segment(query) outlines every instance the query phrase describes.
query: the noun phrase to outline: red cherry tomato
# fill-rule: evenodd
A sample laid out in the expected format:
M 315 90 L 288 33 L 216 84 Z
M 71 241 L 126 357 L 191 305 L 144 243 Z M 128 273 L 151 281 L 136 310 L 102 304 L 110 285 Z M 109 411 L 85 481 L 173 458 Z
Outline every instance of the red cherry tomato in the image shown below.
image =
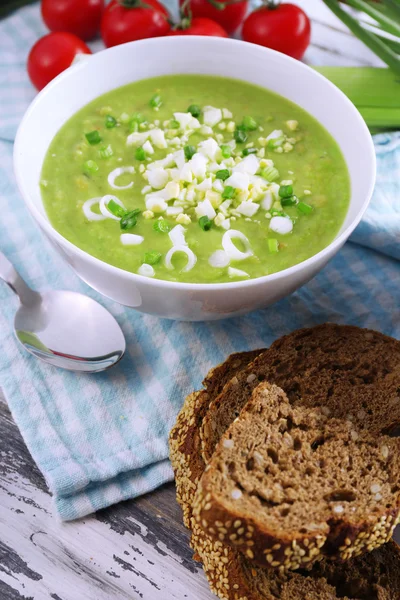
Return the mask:
M 136 40 L 166 35 L 170 31 L 169 14 L 165 7 L 157 0 L 125 0 L 125 5 L 116 0 L 112 0 L 105 10 L 101 22 L 101 35 L 106 46 L 109 47 Z
M 92 39 L 99 31 L 101 18 L 104 7 L 104 0 L 42 0 L 41 5 L 41 10 L 43 21 L 51 31 L 62 31 L 72 33 L 84 40 Z
M 269 7 L 261 7 L 250 14 L 245 21 L 243 26 L 242 35 L 244 40 L 276 50 L 297 59 L 301 59 L 310 42 L 311 26 L 309 18 L 302 9 L 297 6 L 288 3 L 279 5 L 275 8 Z
M 181 26 L 169 32 L 167 36 L 188 35 L 213 36 L 220 37 L 228 37 L 227 32 L 216 22 L 207 18 L 195 17 L 186 23 L 185 24 L 186 19 L 183 19 Z
M 248 5 L 248 1 L 246 0 L 229 4 L 230 0 L 190 0 L 190 2 L 187 11 L 183 5 L 185 4 L 186 0 L 180 0 L 180 6 L 183 7 L 183 11 L 185 15 L 189 14 L 189 9 L 193 17 L 204 17 L 212 19 L 221 25 L 229 34 L 234 32 L 242 22 L 246 13 Z M 222 8 L 217 8 L 215 4 L 219 5 Z
M 66 32 L 55 32 L 47 35 L 38 40 L 32 48 L 28 57 L 27 68 L 30 79 L 34 86 L 39 90 L 43 88 L 53 79 L 59 74 L 70 66 L 75 58 L 77 54 L 91 54 L 91 51 L 85 43 L 73 34 Z

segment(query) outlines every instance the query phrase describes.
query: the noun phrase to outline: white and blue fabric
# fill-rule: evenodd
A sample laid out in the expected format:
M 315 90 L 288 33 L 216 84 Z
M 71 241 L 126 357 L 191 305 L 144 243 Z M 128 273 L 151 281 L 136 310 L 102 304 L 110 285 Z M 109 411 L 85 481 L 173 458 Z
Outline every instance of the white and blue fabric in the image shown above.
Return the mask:
M 378 181 L 371 206 L 350 241 L 316 278 L 295 293 L 269 308 L 232 320 L 193 324 L 168 321 L 140 314 L 103 298 L 83 284 L 47 243 L 28 213 L 17 190 L 12 171 L 13 140 L 22 115 L 35 94 L 26 75 L 26 60 L 29 49 L 37 38 L 45 33 L 37 4 L 20 10 L 0 23 L 0 247 L 32 287 L 42 290 L 47 288 L 77 290 L 97 299 L 110 310 L 122 327 L 127 341 L 127 354 L 117 367 L 103 374 L 87 375 L 64 372 L 40 362 L 22 350 L 13 336 L 13 318 L 18 302 L 8 287 L 0 282 L 0 382 L 13 416 L 34 459 L 42 472 L 53 495 L 57 511 L 63 521 L 75 519 L 114 503 L 143 494 L 172 479 L 172 472 L 168 457 L 168 433 L 185 396 L 200 386 L 202 378 L 210 367 L 222 361 L 229 353 L 268 345 L 276 338 L 295 329 L 327 321 L 370 327 L 400 339 L 400 133 L 377 135 L 375 139 L 378 167 Z

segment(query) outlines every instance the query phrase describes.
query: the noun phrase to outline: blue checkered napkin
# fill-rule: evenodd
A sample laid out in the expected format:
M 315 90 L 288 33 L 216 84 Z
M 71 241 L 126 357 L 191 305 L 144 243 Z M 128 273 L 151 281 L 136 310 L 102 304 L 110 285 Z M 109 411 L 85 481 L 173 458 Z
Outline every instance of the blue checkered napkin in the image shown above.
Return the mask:
M 17 302 L 6 285 L 0 285 L 0 381 L 14 418 L 32 455 L 45 477 L 53 495 L 58 514 L 65 520 L 78 518 L 106 506 L 147 492 L 173 478 L 168 458 L 168 434 L 185 395 L 200 386 L 201 379 L 210 367 L 220 362 L 231 352 L 259 347 L 294 329 L 326 321 L 348 323 L 375 328 L 395 337 L 400 337 L 400 158 L 400 133 L 375 137 L 378 165 L 378 182 L 372 205 L 351 240 L 326 268 L 306 286 L 268 309 L 228 321 L 194 324 L 173 322 L 142 315 L 100 297 L 77 278 L 45 242 L 26 210 L 16 188 L 12 172 L 12 144 L 18 123 L 34 94 L 26 75 L 25 62 L 30 47 L 45 31 L 36 5 L 20 10 L 0 24 L 0 247 L 33 287 L 77 290 L 100 300 L 118 320 L 126 336 L 128 347 L 126 357 L 110 372 L 91 376 L 64 372 L 41 363 L 20 349 L 13 336 L 12 324 Z

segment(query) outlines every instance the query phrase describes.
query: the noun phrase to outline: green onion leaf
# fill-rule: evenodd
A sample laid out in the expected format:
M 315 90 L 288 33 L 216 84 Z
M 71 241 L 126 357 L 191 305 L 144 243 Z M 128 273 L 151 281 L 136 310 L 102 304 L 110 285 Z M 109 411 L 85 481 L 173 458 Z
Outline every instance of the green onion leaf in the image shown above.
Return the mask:
M 197 118 L 200 117 L 201 113 L 201 109 L 200 106 L 193 104 L 188 107 L 187 112 L 191 113 L 193 117 Z
M 107 204 L 107 208 L 113 215 L 121 218 L 125 217 L 126 213 L 125 209 L 123 208 L 113 200 L 111 199 Z
M 135 158 L 140 161 L 142 161 L 146 159 L 146 154 L 145 150 L 141 147 L 138 147 L 135 152 Z
M 212 221 L 206 216 L 201 216 L 198 222 L 199 224 L 199 225 L 203 231 L 207 231 L 211 229 L 212 225 Z
M 221 148 L 222 157 L 226 159 L 231 157 L 232 151 L 231 147 L 228 145 L 222 145 Z
M 85 162 L 83 166 L 84 172 L 88 174 L 92 174 L 98 171 L 100 169 L 99 168 L 96 162 L 92 160 L 89 160 Z
M 293 195 L 293 186 L 291 185 L 284 185 L 279 187 L 279 193 L 278 191 L 280 198 L 285 198 L 289 197 Z
M 159 93 L 157 93 L 153 95 L 150 101 L 150 106 L 154 108 L 159 108 L 162 104 L 162 99 Z
M 216 172 L 216 178 L 221 180 L 224 181 L 229 178 L 230 174 L 230 173 L 228 169 L 221 169 Z
M 274 238 L 271 238 L 267 240 L 268 244 L 268 248 L 270 253 L 276 253 L 279 251 L 279 247 L 278 240 Z
M 253 117 L 249 116 L 245 116 L 242 122 L 243 128 L 249 131 L 253 131 L 257 129 L 257 123 Z
M 286 197 L 281 199 L 281 203 L 282 207 L 288 206 L 292 206 L 296 204 L 297 204 L 297 200 L 296 196 L 289 196 L 291 197 Z
M 235 188 L 234 188 L 231 186 L 226 186 L 223 191 L 222 194 L 222 198 L 225 199 L 232 199 L 235 194 Z
M 271 166 L 266 168 L 262 171 L 261 176 L 270 182 L 276 181 L 279 177 L 279 171 L 274 167 Z
M 134 119 L 131 119 L 129 122 L 129 133 L 139 132 L 139 122 Z
M 248 156 L 248 155 L 257 153 L 257 149 L 255 148 L 245 148 L 242 153 L 243 156 Z
M 162 219 L 163 220 L 158 220 L 154 222 L 153 227 L 154 230 L 161 233 L 167 233 L 171 230 L 171 226 L 170 225 L 166 220 Z
M 242 126 L 238 126 L 234 132 L 234 138 L 237 143 L 245 143 L 247 140 L 247 136 L 248 138 L 246 131 Z
M 186 145 L 184 148 L 184 153 L 187 160 L 190 160 L 196 152 L 196 148 L 194 146 L 190 145 Z
M 143 263 L 149 264 L 150 265 L 154 265 L 160 262 L 162 255 L 162 254 L 156 251 L 150 251 L 145 253 L 143 259 Z
M 102 158 L 108 158 L 114 155 L 111 145 L 107 145 L 109 146 L 102 146 L 99 150 L 99 156 Z
M 313 208 L 312 206 L 308 204 L 303 202 L 299 202 L 297 206 L 298 210 L 302 213 L 306 215 L 310 214 L 313 210 Z
M 173 129 L 179 129 L 180 127 L 180 126 L 179 122 L 175 119 L 171 119 L 169 125 L 170 128 Z
M 96 130 L 90 132 L 85 134 L 85 136 L 87 140 L 90 145 L 95 145 L 101 142 L 103 140 L 102 139 L 98 131 Z
M 141 213 L 140 209 L 135 209 L 126 213 L 125 213 L 120 222 L 120 229 L 125 230 L 133 228 L 137 223 L 137 218 L 140 213 Z
M 117 120 L 112 116 L 111 115 L 107 115 L 105 119 L 105 124 L 106 128 L 110 129 L 114 128 L 117 124 Z

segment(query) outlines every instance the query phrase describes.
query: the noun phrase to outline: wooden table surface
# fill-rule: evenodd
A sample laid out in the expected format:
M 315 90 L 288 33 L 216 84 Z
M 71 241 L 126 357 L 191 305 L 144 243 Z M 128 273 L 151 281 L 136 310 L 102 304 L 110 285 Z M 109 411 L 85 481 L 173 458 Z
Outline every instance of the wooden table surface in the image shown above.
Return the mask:
M 174 599 L 205 600 L 215 598 L 210 592 L 200 566 L 192 560 L 187 533 L 181 522 L 180 510 L 175 500 L 174 485 L 170 484 L 144 497 L 113 506 L 79 522 L 63 524 L 54 516 L 51 497 L 43 477 L 35 465 L 8 410 L 6 403 L 0 392 L 0 600 L 30 599 L 39 600 L 118 600 L 142 598 L 146 600 L 170 600 Z M 306 55 L 307 63 L 317 65 L 380 65 L 379 61 L 356 39 L 345 28 L 325 7 L 320 0 L 297 0 L 313 19 L 312 44 Z

